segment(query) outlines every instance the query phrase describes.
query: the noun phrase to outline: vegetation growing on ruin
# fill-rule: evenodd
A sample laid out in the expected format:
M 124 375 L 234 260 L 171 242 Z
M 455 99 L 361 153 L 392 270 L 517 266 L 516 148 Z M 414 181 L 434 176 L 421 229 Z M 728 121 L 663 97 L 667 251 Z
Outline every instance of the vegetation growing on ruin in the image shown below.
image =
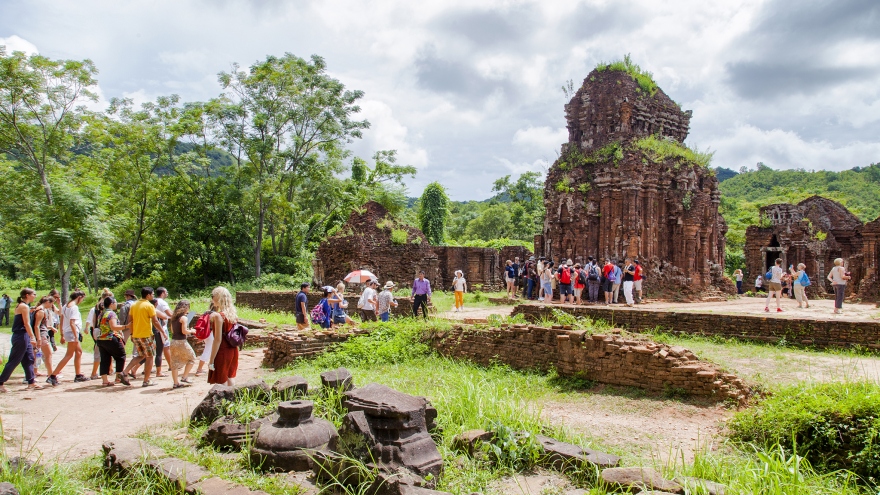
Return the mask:
M 695 165 L 708 168 L 711 162 L 714 152 L 702 152 L 692 149 L 676 140 L 655 135 L 651 135 L 637 140 L 634 143 L 635 148 L 643 152 L 653 163 L 660 163 L 667 160 L 671 160 L 688 165 Z
M 570 176 L 565 176 L 555 184 L 554 188 L 557 192 L 566 193 L 570 193 L 574 191 L 572 184 L 572 180 Z
M 394 229 L 391 231 L 390 238 L 391 242 L 396 245 L 401 245 L 407 243 L 407 231 L 403 229 Z
M 599 72 L 612 71 L 623 72 L 629 75 L 638 85 L 641 91 L 650 96 L 654 96 L 659 89 L 658 84 L 654 81 L 652 73 L 643 69 L 637 64 L 632 61 L 630 54 L 626 54 L 622 60 L 617 60 L 610 62 L 601 62 L 594 68 Z

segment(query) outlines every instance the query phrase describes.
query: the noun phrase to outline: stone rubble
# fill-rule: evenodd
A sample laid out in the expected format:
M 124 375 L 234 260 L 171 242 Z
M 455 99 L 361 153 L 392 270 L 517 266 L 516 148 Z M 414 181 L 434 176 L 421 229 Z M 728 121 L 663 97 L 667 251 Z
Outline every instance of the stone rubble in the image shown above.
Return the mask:
M 276 421 L 262 424 L 258 430 L 250 453 L 253 464 L 267 470 L 288 471 L 307 471 L 314 467 L 314 457 L 319 453 L 328 453 L 337 449 L 338 434 L 330 422 L 312 415 L 314 402 L 305 400 L 281 402 L 278 408 L 278 417 Z

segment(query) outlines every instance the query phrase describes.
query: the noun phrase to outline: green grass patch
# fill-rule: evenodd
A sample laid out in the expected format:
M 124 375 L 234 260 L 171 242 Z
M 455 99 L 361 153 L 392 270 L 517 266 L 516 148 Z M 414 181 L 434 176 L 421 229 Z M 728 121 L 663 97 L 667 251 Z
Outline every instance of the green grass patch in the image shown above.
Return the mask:
M 626 54 L 622 60 L 617 60 L 610 62 L 601 62 L 594 68 L 599 72 L 612 71 L 623 72 L 630 76 L 638 85 L 641 91 L 650 96 L 654 96 L 659 89 L 658 84 L 654 81 L 652 73 L 643 69 L 637 64 L 633 62 L 629 54 Z
M 650 135 L 634 142 L 635 148 L 643 152 L 652 162 L 657 163 L 663 162 L 669 159 L 690 165 L 696 165 L 709 168 L 714 152 L 701 152 L 691 149 L 685 145 L 673 139 Z

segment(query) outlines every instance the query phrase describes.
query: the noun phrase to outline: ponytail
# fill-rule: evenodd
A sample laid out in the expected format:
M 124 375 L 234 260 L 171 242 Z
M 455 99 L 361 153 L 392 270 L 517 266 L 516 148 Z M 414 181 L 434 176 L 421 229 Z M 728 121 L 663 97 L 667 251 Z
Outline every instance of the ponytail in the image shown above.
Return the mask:
M 35 295 L 36 292 L 33 289 L 29 288 L 24 288 L 20 291 L 20 295 L 17 299 L 17 303 L 19 304 L 23 303 L 25 298 L 29 295 Z

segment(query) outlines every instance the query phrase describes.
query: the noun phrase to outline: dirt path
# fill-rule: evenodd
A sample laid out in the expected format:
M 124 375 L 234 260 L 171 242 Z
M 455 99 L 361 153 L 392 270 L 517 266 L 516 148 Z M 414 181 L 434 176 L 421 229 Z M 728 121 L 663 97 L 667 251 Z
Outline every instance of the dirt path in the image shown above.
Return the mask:
M 72 461 L 99 453 L 103 441 L 115 437 L 132 435 L 146 428 L 177 421 L 189 416 L 193 407 L 198 404 L 210 388 L 205 374 L 195 378 L 196 383 L 191 387 L 171 391 L 172 381 L 170 376 L 158 379 L 158 385 L 144 389 L 140 387 L 141 380 L 133 381 L 133 387 L 118 386 L 102 388 L 99 380 L 73 384 L 73 367 L 71 362 L 64 371 L 65 376 L 61 385 L 37 391 L 25 391 L 21 368 L 6 385 L 10 392 L 0 397 L 0 413 L 7 452 L 11 455 L 20 455 L 33 449 L 41 454 L 43 460 Z M 261 376 L 260 365 L 263 353 L 261 349 L 246 349 L 240 356 L 237 381 Z M 83 355 L 83 368 L 87 373 L 91 368 L 91 355 Z M 33 451 L 28 457 L 37 458 L 37 453 Z

